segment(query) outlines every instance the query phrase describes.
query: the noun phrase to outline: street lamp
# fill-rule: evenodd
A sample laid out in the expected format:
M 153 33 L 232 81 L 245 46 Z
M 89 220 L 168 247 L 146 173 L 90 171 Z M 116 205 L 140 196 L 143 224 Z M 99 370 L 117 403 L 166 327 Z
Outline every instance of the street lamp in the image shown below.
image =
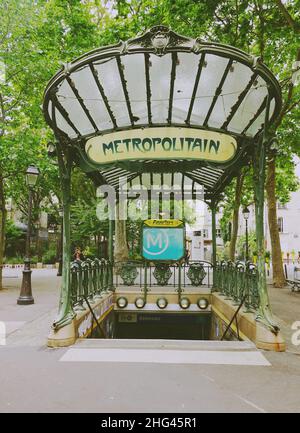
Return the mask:
M 57 276 L 62 276 L 62 261 L 63 261 L 62 257 L 63 239 L 63 210 L 61 207 L 59 210 L 60 221 L 60 225 L 61 229 L 60 232 L 60 236 L 59 253 L 60 253 L 59 258 L 59 265 L 58 269 Z
M 26 241 L 26 247 L 24 263 L 23 276 L 21 289 L 19 298 L 17 300 L 17 304 L 24 305 L 33 304 L 34 300 L 32 296 L 31 279 L 30 256 L 31 215 L 32 213 L 32 195 L 33 189 L 36 184 L 39 174 L 39 170 L 34 166 L 30 165 L 26 172 L 26 184 L 29 189 L 28 212 L 27 232 Z
M 249 259 L 249 253 L 248 236 L 248 221 L 250 213 L 249 209 L 245 206 L 242 212 L 243 214 L 244 219 L 246 224 L 245 235 L 246 233 L 246 251 L 245 258 L 247 262 Z

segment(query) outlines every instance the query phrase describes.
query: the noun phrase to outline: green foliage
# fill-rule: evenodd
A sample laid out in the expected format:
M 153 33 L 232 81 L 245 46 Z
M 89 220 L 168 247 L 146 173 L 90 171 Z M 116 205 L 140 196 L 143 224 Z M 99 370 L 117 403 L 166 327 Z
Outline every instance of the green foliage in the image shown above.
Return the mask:
M 50 248 L 43 254 L 42 261 L 45 264 L 55 264 L 55 263 L 57 260 L 57 253 L 55 249 L 51 248 Z
M 14 241 L 19 239 L 24 235 L 23 231 L 14 224 L 13 220 L 8 219 L 6 224 L 5 231 L 6 239 L 12 241 Z
M 8 256 L 13 256 L 20 252 L 20 240 L 25 240 L 25 235 L 23 231 L 15 225 L 13 221 L 9 219 L 6 224 L 5 227 L 6 246 L 5 251 L 5 255 Z
M 108 221 L 100 221 L 96 215 L 97 201 L 95 200 L 92 206 L 86 203 L 82 199 L 78 199 L 71 207 L 72 217 L 71 223 L 72 239 L 73 243 L 84 246 L 89 243 L 92 238 L 102 236 L 100 235 L 107 236 L 108 230 Z
M 4 183 L 4 196 L 11 196 L 26 216 L 27 208 L 27 189 L 25 185 L 24 174 L 28 165 L 34 163 L 40 168 L 41 174 L 34 196 L 34 217 L 36 221 L 40 209 L 50 210 L 57 215 L 57 206 L 54 197 L 60 198 L 60 188 L 56 166 L 47 158 L 46 145 L 49 140 L 53 140 L 52 132 L 47 128 L 40 108 L 43 92 L 48 81 L 59 68 L 62 61 L 67 62 L 89 50 L 130 38 L 156 24 L 169 25 L 174 31 L 194 37 L 231 44 L 261 57 L 278 76 L 281 83 L 285 101 L 289 92 L 292 65 L 296 58 L 299 47 L 299 0 L 290 0 L 284 4 L 296 25 L 294 29 L 287 21 L 274 0 L 227 0 L 114 0 L 110 1 L 88 0 L 56 0 L 40 1 L 0 0 L 1 25 L 0 30 L 0 59 L 6 64 L 6 81 L 0 83 L 0 181 Z M 296 190 L 299 186 L 294 174 L 293 153 L 300 154 L 300 112 L 299 107 L 300 89 L 299 85 L 293 93 L 278 129 L 279 147 L 276 162 L 276 192 L 278 200 L 284 203 L 289 200 L 290 192 Z M 75 173 L 72 191 L 72 236 L 75 243 L 89 244 L 92 238 L 107 234 L 107 223 L 98 221 L 95 214 L 97 203 L 92 185 L 79 174 Z M 229 240 L 228 225 L 231 218 L 234 189 L 234 183 L 227 188 L 222 204 L 224 213 L 221 223 L 222 234 L 225 242 Z M 253 176 L 250 169 L 246 175 L 241 204 L 253 203 Z M 130 243 L 135 234 L 134 225 L 128 228 Z M 190 223 L 195 217 L 187 212 L 186 218 Z
M 237 256 L 238 260 L 245 260 L 246 242 L 246 238 L 245 234 L 241 234 L 239 238 L 237 244 Z M 256 253 L 257 246 L 256 245 L 256 236 L 255 232 L 249 232 L 248 239 L 249 253 L 249 257 L 251 261 L 253 256 L 255 252 Z
M 88 259 L 93 259 L 97 257 L 98 257 L 98 251 L 96 247 L 94 246 L 88 246 L 83 250 L 83 254 L 85 259 L 90 258 Z
M 22 256 L 18 255 L 11 257 L 6 257 L 5 260 L 5 264 L 12 264 L 10 265 L 17 264 L 22 264 L 24 260 L 24 258 Z

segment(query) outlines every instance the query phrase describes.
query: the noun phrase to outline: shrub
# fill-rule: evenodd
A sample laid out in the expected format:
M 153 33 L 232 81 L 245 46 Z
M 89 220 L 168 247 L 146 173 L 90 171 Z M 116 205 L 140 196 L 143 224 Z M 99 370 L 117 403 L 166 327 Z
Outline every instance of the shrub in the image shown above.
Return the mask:
M 22 264 L 24 261 L 24 257 L 17 255 L 18 256 L 10 257 L 6 257 L 4 261 L 5 264 Z
M 56 254 L 56 250 L 50 249 L 43 254 L 42 261 L 45 264 L 55 264 L 57 255 Z

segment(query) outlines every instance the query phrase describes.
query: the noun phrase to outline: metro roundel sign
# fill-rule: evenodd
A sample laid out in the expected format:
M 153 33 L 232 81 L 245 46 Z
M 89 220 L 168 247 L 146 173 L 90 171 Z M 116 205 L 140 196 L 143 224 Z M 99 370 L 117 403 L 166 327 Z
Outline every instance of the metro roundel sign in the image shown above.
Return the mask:
M 185 256 L 185 230 L 184 223 L 179 220 L 147 220 L 143 222 L 142 235 L 142 255 L 146 260 L 153 261 L 177 261 L 181 259 Z

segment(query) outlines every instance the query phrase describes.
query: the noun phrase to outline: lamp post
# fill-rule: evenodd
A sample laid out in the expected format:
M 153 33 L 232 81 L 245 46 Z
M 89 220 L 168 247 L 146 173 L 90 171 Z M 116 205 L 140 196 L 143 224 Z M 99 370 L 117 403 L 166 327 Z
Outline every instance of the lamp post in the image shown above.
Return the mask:
M 58 269 L 57 276 L 62 276 L 62 260 L 63 262 L 62 255 L 63 237 L 63 209 L 61 208 L 59 209 L 60 223 L 60 228 L 61 226 L 60 233 L 59 255 L 59 265 Z
M 244 219 L 246 224 L 245 232 L 246 238 L 246 243 L 245 260 L 248 261 L 249 259 L 249 253 L 248 236 L 248 221 L 250 213 L 249 209 L 245 206 L 242 212 L 243 214 Z
M 22 305 L 34 304 L 34 299 L 32 295 L 31 280 L 30 255 L 30 245 L 31 225 L 32 203 L 32 197 L 33 189 L 37 181 L 39 174 L 39 169 L 32 165 L 28 167 L 26 174 L 26 183 L 29 189 L 28 212 L 27 232 L 26 241 L 26 247 L 24 263 L 23 277 L 22 282 L 20 294 L 19 298 L 17 300 L 17 304 Z

